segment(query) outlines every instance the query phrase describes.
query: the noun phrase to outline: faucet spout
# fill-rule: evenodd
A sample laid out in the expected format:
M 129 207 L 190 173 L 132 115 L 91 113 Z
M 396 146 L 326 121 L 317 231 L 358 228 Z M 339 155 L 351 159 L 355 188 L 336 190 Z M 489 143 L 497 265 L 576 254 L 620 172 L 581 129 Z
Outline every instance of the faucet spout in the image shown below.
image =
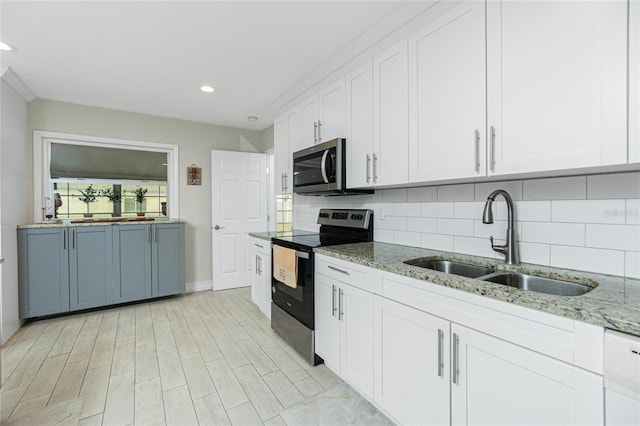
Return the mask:
M 502 195 L 506 202 L 508 213 L 508 223 L 506 241 L 506 245 L 498 245 L 494 244 L 493 237 L 490 237 L 491 246 L 494 251 L 501 253 L 505 255 L 505 262 L 509 264 L 518 264 L 519 262 L 515 238 L 514 221 L 514 214 L 513 201 L 510 195 L 505 190 L 499 189 L 492 192 L 488 197 L 484 208 L 482 220 L 484 224 L 489 224 L 493 223 L 492 205 L 498 195 Z

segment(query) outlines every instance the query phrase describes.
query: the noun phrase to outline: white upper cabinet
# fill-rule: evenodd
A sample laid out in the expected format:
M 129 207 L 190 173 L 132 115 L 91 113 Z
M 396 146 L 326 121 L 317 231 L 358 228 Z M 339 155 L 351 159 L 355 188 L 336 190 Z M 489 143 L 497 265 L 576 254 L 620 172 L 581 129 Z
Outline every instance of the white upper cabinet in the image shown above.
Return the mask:
M 301 115 L 301 138 L 300 143 L 293 152 L 302 149 L 337 138 L 344 138 L 346 134 L 345 125 L 345 77 L 328 86 L 317 95 L 302 103 L 300 107 Z
M 293 171 L 292 154 L 300 143 L 301 136 L 300 131 L 300 110 L 296 108 L 276 118 L 274 124 L 275 171 L 274 175 L 275 183 L 275 189 L 277 193 L 291 193 L 293 184 Z
M 371 178 L 374 185 L 390 185 L 408 183 L 408 73 L 407 40 L 405 39 L 373 59 L 373 95 L 374 151 L 372 155 L 372 169 Z
M 629 5 L 629 105 L 629 163 L 640 163 L 640 0 L 632 0 Z
M 373 69 L 372 61 L 370 60 L 347 75 L 346 80 L 347 104 L 346 112 L 347 116 L 346 150 L 347 162 L 347 188 L 358 188 L 372 186 L 372 157 L 374 149 L 373 132 Z
M 469 1 L 449 11 L 409 37 L 409 182 L 419 182 L 486 175 L 485 150 L 486 105 L 485 42 L 485 2 Z
M 585 167 L 620 164 L 627 163 L 626 109 L 627 99 L 627 1 L 595 1 L 591 2 L 549 1 L 541 2 L 489 1 L 487 5 L 487 39 L 488 154 L 489 175 L 521 173 L 571 169 Z

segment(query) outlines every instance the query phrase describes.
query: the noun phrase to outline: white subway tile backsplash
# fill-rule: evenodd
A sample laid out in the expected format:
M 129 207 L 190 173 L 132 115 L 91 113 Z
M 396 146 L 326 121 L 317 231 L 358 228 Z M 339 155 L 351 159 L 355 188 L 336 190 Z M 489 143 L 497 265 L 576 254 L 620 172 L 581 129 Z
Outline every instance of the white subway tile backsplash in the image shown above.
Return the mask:
M 427 202 L 421 204 L 421 212 L 423 217 L 446 218 L 450 218 L 454 217 L 454 203 L 450 202 Z
M 388 189 L 382 190 L 382 202 L 386 203 L 407 202 L 408 198 L 408 190 L 405 188 L 399 188 L 397 189 Z
M 433 218 L 425 218 L 421 217 L 419 218 L 407 218 L 407 231 L 413 231 L 423 233 L 437 233 L 437 219 Z
M 446 201 L 475 201 L 475 195 L 474 184 L 461 184 L 459 185 L 447 185 L 439 186 L 437 190 L 437 200 L 441 202 Z
M 640 199 L 627 199 L 626 202 L 626 224 L 640 225 Z
M 594 200 L 572 201 L 563 201 L 555 200 L 551 202 L 551 221 L 556 222 L 579 223 L 597 223 L 624 224 L 626 215 L 626 205 L 625 200 Z
M 388 230 L 403 230 L 401 231 L 407 230 L 407 218 L 404 217 L 386 216 L 382 223 L 382 228 Z
M 389 243 L 393 243 L 394 237 L 394 231 L 390 230 L 382 229 L 378 229 L 374 230 L 374 237 L 375 241 Z
M 585 224 L 579 224 L 555 223 L 535 222 L 522 222 L 521 241 L 530 242 L 556 244 L 579 246 L 584 246 L 585 242 Z
M 551 201 L 518 201 L 514 203 L 515 215 L 517 221 L 542 222 L 549 222 L 551 219 Z
M 394 215 L 398 216 L 413 217 L 421 217 L 421 203 L 397 203 L 394 207 Z
M 498 182 L 377 190 L 376 194 L 351 197 L 324 197 L 294 196 L 294 228 L 318 232 L 317 216 L 319 208 L 365 208 L 374 210 L 375 241 L 407 245 L 490 257 L 500 259 L 504 257 L 492 251 L 488 237 L 494 236 L 497 244 L 503 244 L 506 233 L 507 208 L 501 196 L 493 204 L 495 224 L 482 224 L 481 219 L 486 198 L 492 190 L 499 188 L 507 190 L 515 201 L 516 236 L 522 262 L 621 275 L 640 278 L 640 194 L 634 192 L 640 183 L 640 172 L 616 174 Z
M 434 233 L 422 233 L 420 247 L 430 249 L 447 251 L 454 252 L 454 237 L 449 235 L 442 235 Z
M 625 276 L 628 277 L 640 279 L 640 252 L 625 252 Z
M 454 236 L 454 251 L 458 253 L 481 256 L 485 257 L 496 258 L 499 254 L 492 250 L 490 242 L 488 239 L 472 238 L 473 237 Z
M 455 202 L 454 205 L 454 217 L 458 219 L 478 219 L 482 217 L 483 210 L 485 202 Z
M 431 187 L 426 187 L 408 188 L 408 202 L 418 202 L 437 201 L 437 186 L 429 186 Z
M 545 244 L 533 243 L 519 242 L 518 245 L 520 261 L 525 263 L 529 263 L 541 265 L 549 265 L 550 259 L 550 244 Z
M 618 250 L 635 251 L 640 252 L 640 227 L 628 225 L 600 225 L 586 224 L 586 247 L 605 248 Z
M 474 236 L 474 221 L 466 219 L 437 219 L 437 233 L 447 235 Z
M 572 269 L 596 272 L 614 275 L 624 275 L 625 267 L 625 252 L 616 250 L 611 250 L 580 247 L 573 247 L 557 245 L 552 245 L 550 255 L 550 265 L 560 267 Z
M 605 199 L 628 198 L 638 198 L 640 195 L 640 173 L 621 173 L 617 174 L 608 174 L 587 176 L 587 199 Z
M 417 232 L 405 231 L 394 231 L 394 244 L 398 244 L 415 247 L 420 247 L 421 241 L 421 234 Z
M 586 176 L 579 176 L 577 177 L 547 178 L 543 179 L 523 180 L 523 200 L 547 200 L 570 199 L 586 199 Z
M 523 180 L 516 180 L 514 181 L 495 182 L 477 183 L 475 185 L 475 200 L 484 202 L 493 191 L 497 189 L 502 189 L 508 192 L 513 200 L 522 200 L 523 190 Z

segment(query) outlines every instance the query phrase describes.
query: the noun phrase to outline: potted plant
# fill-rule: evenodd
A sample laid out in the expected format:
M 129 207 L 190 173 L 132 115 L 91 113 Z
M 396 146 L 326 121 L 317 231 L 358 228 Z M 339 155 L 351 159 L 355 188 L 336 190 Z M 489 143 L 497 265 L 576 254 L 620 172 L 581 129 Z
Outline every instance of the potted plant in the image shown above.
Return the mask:
M 89 213 L 90 204 L 96 201 L 96 197 L 99 195 L 99 191 L 94 189 L 91 184 L 83 190 L 81 189 L 79 190 L 82 195 L 79 200 L 87 205 L 87 213 L 84 214 L 84 217 L 91 217 L 94 215 L 91 213 Z
M 135 198 L 138 210 L 137 215 L 140 216 L 144 216 L 145 214 L 142 210 L 143 206 L 143 202 L 145 198 L 145 196 L 147 192 L 147 188 L 137 187 L 134 191 Z
M 110 202 L 114 204 L 114 211 L 115 209 L 115 204 L 120 204 L 122 195 L 119 189 L 115 189 L 111 186 L 104 188 L 100 191 L 102 196 L 107 198 Z M 111 213 L 112 217 L 117 217 L 121 216 L 119 207 L 116 212 Z

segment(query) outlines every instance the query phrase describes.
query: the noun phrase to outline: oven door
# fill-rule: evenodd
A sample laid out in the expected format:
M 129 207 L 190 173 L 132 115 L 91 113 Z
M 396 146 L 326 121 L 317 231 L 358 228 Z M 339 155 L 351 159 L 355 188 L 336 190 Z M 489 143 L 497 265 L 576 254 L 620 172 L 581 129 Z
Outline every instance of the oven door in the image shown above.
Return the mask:
M 344 145 L 342 139 L 337 139 L 311 147 L 293 154 L 293 189 L 295 193 L 334 191 L 342 190 L 343 183 L 342 172 L 343 150 Z
M 300 249 L 300 247 L 290 246 L 283 244 L 277 244 L 296 250 L 297 270 L 297 287 L 293 288 L 279 281 L 272 275 L 272 299 L 274 303 L 293 317 L 310 329 L 314 330 L 314 261 L 312 249 Z

